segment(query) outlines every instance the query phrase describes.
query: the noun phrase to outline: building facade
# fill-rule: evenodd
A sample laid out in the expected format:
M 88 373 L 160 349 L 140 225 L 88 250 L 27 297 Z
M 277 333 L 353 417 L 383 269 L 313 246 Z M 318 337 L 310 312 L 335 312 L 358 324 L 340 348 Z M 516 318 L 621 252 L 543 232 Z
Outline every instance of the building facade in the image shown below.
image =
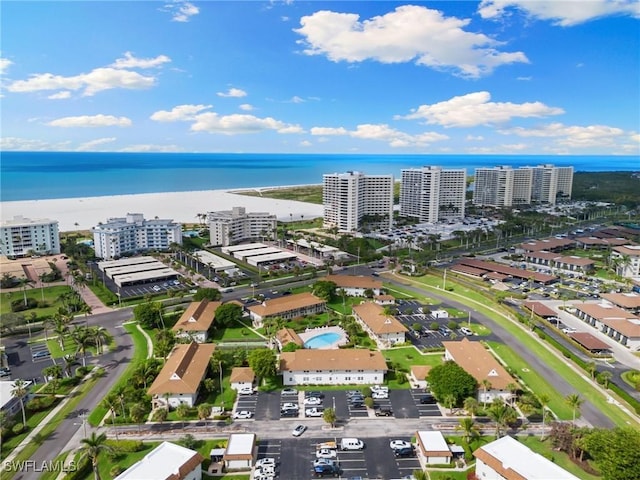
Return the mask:
M 261 238 L 270 237 L 276 232 L 277 222 L 277 216 L 266 212 L 253 212 L 247 213 L 245 207 L 233 207 L 232 210 L 226 211 L 209 212 L 207 215 L 207 221 L 210 233 L 210 241 L 212 245 L 222 246 L 226 246 L 248 240 Z
M 31 219 L 16 215 L 13 219 L 0 222 L 0 255 L 4 255 L 8 257 L 22 257 L 35 254 L 59 254 L 60 252 L 58 221 L 47 219 Z
M 514 172 L 512 168 L 507 166 L 501 166 L 492 168 L 479 168 L 475 170 L 473 200 L 473 204 L 478 206 L 507 207 L 511 207 L 513 200 L 513 186 Z
M 377 224 L 386 228 L 391 228 L 393 219 L 393 192 L 394 180 L 392 175 L 365 175 L 364 173 L 351 171 L 352 172 L 328 174 L 323 175 L 323 190 L 324 224 L 325 228 L 336 228 L 342 232 L 354 232 L 359 230 L 364 221 Z
M 622 277 L 631 279 L 636 281 L 640 280 L 640 246 L 635 245 L 614 246 L 611 252 L 611 259 L 616 267 L 616 274 Z
M 158 219 L 146 220 L 141 213 L 128 213 L 126 217 L 110 218 L 104 223 L 100 223 L 92 229 L 94 238 L 94 245 L 96 257 L 104 259 L 112 259 L 127 254 L 151 250 L 168 250 L 171 244 L 182 245 L 182 225 L 167 219 Z
M 444 169 L 440 167 L 426 166 L 418 169 L 403 169 L 400 196 L 400 215 L 414 217 L 424 223 L 434 223 L 440 220 L 463 218 L 465 213 L 466 169 Z

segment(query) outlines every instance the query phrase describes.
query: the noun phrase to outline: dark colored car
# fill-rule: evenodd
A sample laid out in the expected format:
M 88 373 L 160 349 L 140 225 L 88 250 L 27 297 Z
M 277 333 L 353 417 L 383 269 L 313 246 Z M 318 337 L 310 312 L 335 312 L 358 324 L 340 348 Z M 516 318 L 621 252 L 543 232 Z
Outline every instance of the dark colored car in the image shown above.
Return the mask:
M 10 368 L 6 367 L 2 367 L 1 369 L 0 367 L 0 377 L 6 377 L 11 375 L 11 371 Z
M 281 411 L 281 416 L 284 417 L 298 417 L 298 411 L 293 409 L 284 409 L 282 410 Z
M 324 394 L 322 392 L 318 391 L 305 391 L 305 396 L 306 398 L 313 397 L 320 398 L 324 398 Z
M 317 477 L 331 476 L 334 477 L 340 475 L 340 470 L 337 465 L 327 464 L 320 464 L 322 465 L 317 465 L 313 467 L 314 475 Z
M 394 450 L 394 455 L 397 457 L 412 457 L 416 454 L 415 453 L 414 449 L 409 447 L 404 447 L 406 448 L 402 448 Z
M 423 396 L 420 398 L 420 403 L 423 404 L 435 404 L 437 403 L 435 399 L 432 395 L 428 394 Z
M 376 409 L 375 414 L 377 416 L 392 416 L 393 412 L 391 408 L 389 407 L 378 407 L 380 408 Z

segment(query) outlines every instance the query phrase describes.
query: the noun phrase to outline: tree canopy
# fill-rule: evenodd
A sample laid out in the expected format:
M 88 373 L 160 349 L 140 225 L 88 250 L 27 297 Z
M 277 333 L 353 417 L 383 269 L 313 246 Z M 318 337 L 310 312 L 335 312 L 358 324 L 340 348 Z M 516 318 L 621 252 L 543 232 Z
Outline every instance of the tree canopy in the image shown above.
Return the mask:
M 313 294 L 322 299 L 326 301 L 331 301 L 335 297 L 336 293 L 336 284 L 333 282 L 324 280 L 320 280 L 314 283 L 313 290 Z
M 455 399 L 455 405 L 460 406 L 467 397 L 474 397 L 477 390 L 477 383 L 474 377 L 473 377 L 453 361 L 448 361 L 443 364 L 437 366 L 430 370 L 427 378 L 431 391 L 438 401 L 442 402 L 448 395 L 452 395 Z
M 133 308 L 134 317 L 143 327 L 151 329 L 156 328 L 161 326 L 161 313 L 162 305 L 157 302 L 149 302 L 145 303 L 142 303 Z
M 635 478 L 640 478 L 640 431 L 630 428 L 616 428 L 612 430 L 595 429 L 585 437 L 584 446 L 588 453 L 595 461 L 602 475 L 604 480 L 621 480 Z
M 243 312 L 241 306 L 235 303 L 226 303 L 218 307 L 215 312 L 215 320 L 214 324 L 224 327 L 227 327 L 241 320 Z
M 250 351 L 248 359 L 249 365 L 252 369 L 257 377 L 261 378 L 272 377 L 276 375 L 277 371 L 277 367 L 276 363 L 277 361 L 275 353 L 271 350 L 266 348 L 258 349 Z
M 200 301 L 206 299 L 213 301 L 221 300 L 222 296 L 219 290 L 215 288 L 198 288 L 196 292 L 193 297 L 193 301 Z

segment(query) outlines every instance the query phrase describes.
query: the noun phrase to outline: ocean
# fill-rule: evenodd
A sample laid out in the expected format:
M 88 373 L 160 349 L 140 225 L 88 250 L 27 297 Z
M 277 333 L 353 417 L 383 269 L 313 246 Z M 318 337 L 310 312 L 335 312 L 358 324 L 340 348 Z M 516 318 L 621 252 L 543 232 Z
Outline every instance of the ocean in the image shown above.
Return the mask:
M 640 158 L 636 156 L 557 156 L 477 155 L 294 154 L 107 153 L 87 152 L 1 152 L 0 157 L 0 201 L 11 201 L 85 197 L 130 194 L 205 190 L 288 185 L 321 184 L 323 174 L 350 171 L 359 171 L 369 174 L 392 174 L 399 179 L 402 169 L 430 165 L 451 168 L 466 168 L 470 175 L 475 168 L 508 165 L 515 167 L 547 163 L 559 166 L 573 166 L 576 171 L 640 171 Z

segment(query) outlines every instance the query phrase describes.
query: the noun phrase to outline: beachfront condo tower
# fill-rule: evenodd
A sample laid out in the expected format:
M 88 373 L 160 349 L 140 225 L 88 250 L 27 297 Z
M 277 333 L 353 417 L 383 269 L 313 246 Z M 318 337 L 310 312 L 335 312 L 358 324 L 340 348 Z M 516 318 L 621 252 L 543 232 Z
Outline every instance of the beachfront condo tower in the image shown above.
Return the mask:
M 155 218 L 150 220 L 145 220 L 143 214 L 137 213 L 129 213 L 124 217 L 107 219 L 106 223 L 100 223 L 92 229 L 94 238 L 95 257 L 107 260 L 119 257 L 123 255 L 152 250 L 168 250 L 172 244 L 182 245 L 182 225 L 171 220 Z
M 510 166 L 503 166 L 475 169 L 473 204 L 479 206 L 509 207 L 518 205 L 541 204 L 549 204 L 554 205 L 559 198 L 571 198 L 573 178 L 573 167 L 556 167 L 548 164 L 531 167 L 521 167 L 513 170 Z
M 366 175 L 360 172 L 350 171 L 343 173 L 323 174 L 324 228 L 336 228 L 341 232 L 355 232 L 361 229 L 365 224 L 376 228 L 391 229 L 393 220 L 393 197 L 394 179 L 392 175 Z
M 207 221 L 210 233 L 210 244 L 216 246 L 227 246 L 247 240 L 258 239 L 273 238 L 276 232 L 277 222 L 277 216 L 266 212 L 253 212 L 247 213 L 245 207 L 233 207 L 232 210 L 212 212 L 207 212 Z
M 426 166 L 421 168 L 409 169 L 403 169 L 400 196 L 400 215 L 417 218 L 420 223 L 434 223 L 441 220 L 451 220 L 464 218 L 465 214 L 466 169 L 445 169 L 433 166 Z
M 12 219 L 0 222 L 0 255 L 4 255 L 8 257 L 23 257 L 28 255 L 41 254 L 60 254 L 60 248 L 58 224 L 58 220 L 42 219 L 31 219 L 20 216 L 16 216 Z

